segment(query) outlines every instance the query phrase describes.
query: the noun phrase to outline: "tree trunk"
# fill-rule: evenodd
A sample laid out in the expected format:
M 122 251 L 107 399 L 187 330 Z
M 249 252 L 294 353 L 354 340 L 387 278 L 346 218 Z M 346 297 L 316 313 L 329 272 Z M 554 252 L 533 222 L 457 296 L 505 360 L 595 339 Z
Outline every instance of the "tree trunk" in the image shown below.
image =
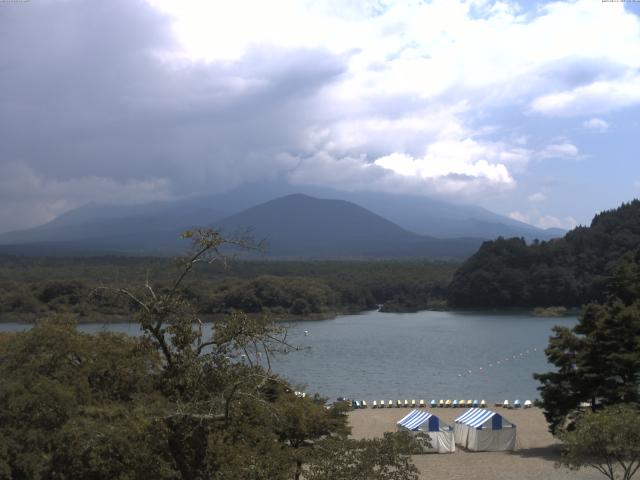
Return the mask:
M 302 473 L 302 464 L 301 460 L 297 459 L 296 462 L 296 471 L 295 469 L 293 480 L 299 480 Z

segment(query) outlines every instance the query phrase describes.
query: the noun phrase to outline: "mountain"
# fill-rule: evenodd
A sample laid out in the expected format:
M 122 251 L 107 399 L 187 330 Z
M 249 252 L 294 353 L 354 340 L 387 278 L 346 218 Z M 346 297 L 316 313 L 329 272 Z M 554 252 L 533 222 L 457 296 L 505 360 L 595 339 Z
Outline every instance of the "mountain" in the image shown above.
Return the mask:
M 184 249 L 185 242 L 180 240 L 180 235 L 183 231 L 203 223 L 211 223 L 229 214 L 210 206 L 206 202 L 189 199 L 188 201 L 170 202 L 161 202 L 143 205 L 111 206 L 90 204 L 68 212 L 43 225 L 30 229 L 10 232 L 0 235 L 0 245 L 4 245 L 3 251 L 35 253 L 40 249 L 53 254 L 68 254 L 76 251 L 85 253 L 106 252 L 112 253 L 119 252 L 153 254 L 172 253 L 179 249 Z
M 294 258 L 384 258 L 397 257 L 465 258 L 475 251 L 481 243 L 481 239 L 452 239 L 444 240 L 415 234 L 366 209 L 347 201 L 320 199 L 301 194 L 292 194 L 253 207 L 231 216 L 217 223 L 216 227 L 229 235 L 251 226 L 253 236 L 257 239 L 264 238 L 269 242 L 268 256 Z
M 546 239 L 559 236 L 557 232 L 546 231 L 493 213 L 476 206 L 452 204 L 423 197 L 366 192 L 346 192 L 317 187 L 305 187 L 301 189 L 276 181 L 245 185 L 225 193 L 143 205 L 103 205 L 89 204 L 63 214 L 46 224 L 30 229 L 0 234 L 0 244 L 2 251 L 33 253 L 70 254 L 79 250 L 89 255 L 98 252 L 137 254 L 172 254 L 185 248 L 185 242 L 179 239 L 180 232 L 198 225 L 213 225 L 221 220 L 284 195 L 302 193 L 319 198 L 343 200 L 360 206 L 396 225 L 409 233 L 430 237 L 430 241 L 455 237 L 492 239 L 498 236 Z M 255 226 L 250 221 L 243 226 Z
M 625 256 L 640 251 L 640 200 L 634 200 L 613 210 L 602 212 L 594 217 L 589 227 L 579 227 L 566 234 L 564 238 L 528 245 L 519 239 L 500 239 L 484 243 L 481 248 L 458 269 L 449 288 L 450 303 L 456 307 L 540 307 L 557 306 L 578 307 L 587 302 L 601 299 L 606 292 L 606 281 L 625 261 Z
M 345 200 L 361 206 L 385 218 L 411 232 L 440 238 L 467 237 L 493 239 L 499 236 L 507 237 L 523 237 L 530 242 L 535 239 L 546 240 L 562 236 L 567 232 L 560 229 L 544 230 L 476 206 L 446 202 L 422 196 L 394 194 L 369 191 L 348 192 L 324 187 L 291 185 L 284 182 L 271 181 L 244 185 L 225 193 L 208 197 L 206 201 L 210 204 L 223 206 L 224 210 L 233 213 L 276 198 L 290 194 L 300 193 L 319 198 Z
M 535 239 L 546 240 L 564 235 L 566 231 L 555 229 L 545 230 L 489 211 L 478 206 L 450 203 L 422 196 L 389 194 L 376 192 L 340 192 L 327 189 L 309 188 L 310 194 L 326 198 L 338 198 L 350 201 L 370 210 L 408 230 L 419 234 L 442 238 L 469 237 L 492 239 L 499 237 L 523 237 L 530 242 Z

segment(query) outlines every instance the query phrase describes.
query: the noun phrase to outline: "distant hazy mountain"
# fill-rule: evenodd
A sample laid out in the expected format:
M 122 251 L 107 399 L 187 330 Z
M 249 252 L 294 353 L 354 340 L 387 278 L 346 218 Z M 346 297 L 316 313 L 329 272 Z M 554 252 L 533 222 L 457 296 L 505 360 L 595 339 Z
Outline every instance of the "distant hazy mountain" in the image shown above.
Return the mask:
M 68 212 L 45 224 L 35 228 L 11 232 L 0 235 L 2 250 L 37 252 L 41 249 L 56 253 L 80 250 L 87 252 L 101 251 L 146 254 L 174 253 L 185 248 L 185 242 L 178 239 L 180 232 L 198 225 L 212 225 L 227 217 L 226 226 L 241 226 L 235 215 L 284 195 L 302 192 L 319 198 L 344 200 L 367 210 L 404 231 L 405 235 L 414 234 L 443 239 L 457 237 L 491 239 L 501 236 L 547 239 L 561 236 L 566 232 L 559 230 L 543 230 L 493 213 L 479 207 L 453 204 L 422 197 L 365 192 L 346 192 L 316 187 L 298 188 L 277 181 L 246 185 L 226 193 L 177 201 L 127 206 L 110 206 L 90 204 Z M 259 217 L 251 218 L 247 212 L 243 227 L 253 227 L 274 234 Z M 415 251 L 404 242 L 406 252 Z M 298 256 L 292 243 L 291 255 Z M 375 256 L 379 250 L 371 248 L 371 255 Z M 319 213 L 309 214 L 318 221 Z M 406 255 L 399 250 L 397 256 Z M 287 254 L 283 249 L 279 254 Z
M 0 245 L 13 245 L 12 249 L 2 248 L 3 251 L 25 251 L 33 254 L 40 247 L 46 251 L 58 254 L 68 254 L 78 251 L 94 253 L 100 251 L 138 253 L 173 253 L 178 249 L 185 249 L 185 242 L 180 240 L 180 233 L 195 226 L 214 222 L 227 214 L 208 205 L 204 199 L 186 201 L 127 206 L 109 206 L 90 204 L 68 212 L 43 225 L 30 229 L 10 232 L 0 235 Z
M 324 189 L 309 189 L 310 194 L 325 198 L 338 198 L 350 201 L 370 210 L 412 232 L 441 238 L 468 237 L 491 239 L 501 236 L 506 237 L 523 237 L 528 240 L 538 239 L 543 240 L 562 236 L 567 232 L 560 229 L 545 230 L 489 211 L 481 207 L 450 203 L 420 196 L 386 194 L 375 192 L 340 192 Z
M 319 199 L 300 194 L 292 194 L 253 207 L 220 221 L 216 226 L 229 234 L 251 226 L 255 239 L 266 239 L 269 245 L 268 252 L 270 256 L 294 258 L 378 258 L 401 257 L 460 258 L 471 255 L 482 244 L 482 239 L 438 239 L 409 232 L 395 224 L 353 203 L 341 200 Z
M 375 192 L 349 192 L 314 186 L 293 186 L 283 183 L 269 182 L 254 184 L 248 184 L 226 193 L 209 197 L 209 203 L 222 206 L 223 210 L 233 213 L 287 194 L 302 193 L 318 198 L 346 200 L 365 208 L 414 233 L 441 238 L 466 237 L 492 239 L 501 236 L 506 238 L 515 237 L 523 237 L 529 241 L 535 239 L 546 240 L 563 236 L 567 231 L 560 229 L 541 229 L 473 205 L 450 203 L 421 196 L 390 194 Z

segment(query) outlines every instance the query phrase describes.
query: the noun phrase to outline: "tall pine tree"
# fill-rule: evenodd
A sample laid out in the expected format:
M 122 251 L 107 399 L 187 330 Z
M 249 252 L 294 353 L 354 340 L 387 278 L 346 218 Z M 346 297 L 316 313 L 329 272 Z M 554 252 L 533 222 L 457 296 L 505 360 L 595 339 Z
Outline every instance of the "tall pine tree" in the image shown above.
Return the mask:
M 640 252 L 624 256 L 607 285 L 606 301 L 587 305 L 579 322 L 574 328 L 555 327 L 546 354 L 549 361 L 557 367 L 557 371 L 533 375 L 541 383 L 540 390 L 545 414 L 553 434 L 570 420 L 582 402 L 588 402 L 593 410 L 601 406 L 625 403 L 640 403 Z

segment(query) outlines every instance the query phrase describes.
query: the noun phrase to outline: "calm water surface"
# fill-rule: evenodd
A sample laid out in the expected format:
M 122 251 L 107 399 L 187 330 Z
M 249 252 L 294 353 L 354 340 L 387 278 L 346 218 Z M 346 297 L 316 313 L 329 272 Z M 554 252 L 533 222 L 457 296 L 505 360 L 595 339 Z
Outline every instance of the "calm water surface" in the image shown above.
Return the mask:
M 287 324 L 290 342 L 305 349 L 276 357 L 273 364 L 274 370 L 296 383 L 304 385 L 307 392 L 318 392 L 331 398 L 342 396 L 368 400 L 453 398 L 484 399 L 491 402 L 507 399 L 533 399 L 538 397 L 532 373 L 551 370 L 543 352 L 554 325 L 574 326 L 576 318 L 541 318 L 523 314 L 489 314 L 429 311 L 407 314 L 382 313 L 373 311 L 355 315 L 343 315 L 332 320 L 291 322 Z M 84 332 L 115 331 L 137 336 L 140 332 L 139 326 L 133 322 L 103 325 L 89 324 L 78 327 Z M 20 331 L 30 327 L 22 324 L 0 324 L 0 331 Z
M 433 399 L 448 398 L 485 399 L 489 401 L 538 398 L 537 384 L 532 377 L 533 372 L 544 372 L 551 369 L 543 352 L 554 325 L 574 326 L 576 318 L 541 318 L 523 314 L 487 314 L 424 311 L 410 314 L 397 314 L 373 312 L 344 316 L 322 322 L 304 321 L 288 324 L 294 341 L 311 348 L 278 358 L 275 368 L 291 379 L 307 385 L 307 392 L 319 392 L 329 397 L 342 396 L 365 399 Z

